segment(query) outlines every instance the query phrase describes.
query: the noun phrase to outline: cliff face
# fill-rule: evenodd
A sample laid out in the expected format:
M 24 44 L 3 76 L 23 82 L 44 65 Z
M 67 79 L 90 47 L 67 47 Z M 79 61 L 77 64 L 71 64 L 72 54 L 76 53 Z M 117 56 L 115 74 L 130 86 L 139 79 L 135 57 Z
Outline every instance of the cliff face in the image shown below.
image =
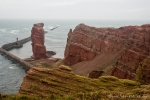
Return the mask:
M 115 63 L 115 67 L 111 73 L 110 74 L 120 78 L 124 78 L 133 79 L 135 76 L 135 74 L 140 62 L 141 62 L 150 55 L 150 25 L 134 26 L 129 26 L 117 28 L 98 28 L 87 26 L 83 24 L 79 24 L 72 33 L 72 29 L 68 34 L 68 36 L 67 43 L 65 53 L 65 60 L 66 64 L 71 65 L 75 73 L 80 74 L 84 74 L 93 70 L 103 70 L 108 66 L 114 63 Z
M 127 32 L 131 34 L 129 37 L 128 42 L 127 48 L 117 61 L 116 66 L 112 73 L 112 75 L 116 76 L 120 78 L 124 78 L 133 79 L 135 77 L 137 69 L 139 68 L 141 62 L 142 62 L 150 56 L 150 25 L 141 25 L 143 26 L 127 27 L 119 28 L 126 34 Z M 146 73 L 148 74 L 144 74 L 143 79 L 144 77 L 145 82 L 150 83 L 150 82 L 146 80 L 150 79 L 150 73 Z M 147 66 L 147 68 L 145 67 L 147 70 L 147 71 L 150 70 L 150 66 Z M 146 69 L 145 72 L 143 69 L 142 73 L 145 73 Z

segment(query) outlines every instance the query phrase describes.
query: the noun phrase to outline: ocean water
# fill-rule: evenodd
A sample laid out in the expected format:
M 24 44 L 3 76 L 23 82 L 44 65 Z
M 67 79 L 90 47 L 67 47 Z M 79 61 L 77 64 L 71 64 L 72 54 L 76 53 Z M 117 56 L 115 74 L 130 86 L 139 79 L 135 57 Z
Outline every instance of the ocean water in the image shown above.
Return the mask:
M 67 35 L 69 31 L 69 29 L 74 29 L 78 24 L 83 23 L 90 26 L 99 27 L 113 27 L 117 28 L 122 26 L 137 25 L 147 24 L 150 23 L 150 21 L 135 21 L 123 20 L 125 21 L 119 20 L 12 20 L 0 19 L 0 47 L 4 44 L 16 41 L 16 38 L 20 39 L 19 40 L 30 36 L 32 27 L 34 23 L 44 22 L 44 30 L 48 31 L 49 32 L 45 34 L 45 44 L 47 51 L 55 51 L 56 53 L 57 54 L 53 57 L 62 58 L 64 57 L 64 52 L 66 44 L 67 39 Z M 3 93 L 12 94 L 17 93 L 23 80 L 24 75 L 25 77 L 26 71 L 21 65 L 20 65 L 11 59 L 5 56 L 0 54 L 0 92 Z M 18 49 L 14 49 L 10 51 L 11 53 L 23 59 L 25 58 L 29 58 L 32 55 L 31 42 L 28 42 L 23 45 L 23 48 Z M 58 25 L 60 26 L 56 29 L 52 31 L 49 29 Z
M 26 71 L 22 66 L 18 64 L 12 59 L 9 58 L 4 55 L 2 56 L 1 54 L 0 59 L 0 92 L 5 94 L 5 93 L 9 94 L 8 93 L 12 94 L 17 93 L 23 80 L 24 75 L 25 77 Z

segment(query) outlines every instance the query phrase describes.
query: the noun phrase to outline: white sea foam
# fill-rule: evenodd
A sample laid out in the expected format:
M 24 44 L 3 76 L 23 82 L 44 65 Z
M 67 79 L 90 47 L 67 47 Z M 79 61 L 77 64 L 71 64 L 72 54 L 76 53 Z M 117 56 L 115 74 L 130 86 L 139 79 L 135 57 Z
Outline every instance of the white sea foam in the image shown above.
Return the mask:
M 30 30 L 27 28 L 22 28 L 25 30 Z
M 63 41 L 56 38 L 53 38 L 45 37 L 45 41 L 46 40 L 54 42 L 61 42 Z
M 8 68 L 13 69 L 15 68 L 11 66 Z
M 49 27 L 49 29 L 53 29 L 55 27 L 50 26 L 52 27 Z
M 47 26 L 42 27 L 45 29 L 49 29 L 53 26 L 50 25 L 47 25 Z
M 2 29 L 0 29 L 0 32 L 6 32 L 6 29 L 4 28 Z
M 15 68 L 16 64 L 12 64 L 8 67 L 11 69 L 15 69 L 14 66 Z
M 11 32 L 9 33 L 13 34 L 17 34 L 21 31 L 17 30 L 11 30 Z

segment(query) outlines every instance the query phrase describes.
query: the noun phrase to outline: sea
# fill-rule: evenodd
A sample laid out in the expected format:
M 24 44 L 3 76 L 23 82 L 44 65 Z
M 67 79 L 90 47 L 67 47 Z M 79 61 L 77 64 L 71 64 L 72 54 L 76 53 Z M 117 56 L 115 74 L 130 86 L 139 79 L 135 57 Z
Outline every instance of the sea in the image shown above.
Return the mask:
M 58 19 L 60 20 L 53 19 L 55 20 L 49 19 L 50 20 L 40 19 L 35 20 L 31 19 L 0 19 L 0 47 L 5 44 L 13 42 L 15 42 L 17 38 L 20 40 L 28 37 L 31 35 L 31 31 L 33 24 L 43 22 L 44 24 L 44 30 L 49 32 L 45 34 L 45 44 L 47 51 L 53 51 L 57 54 L 53 56 L 56 58 L 63 58 L 64 56 L 64 50 L 65 50 L 68 33 L 70 29 L 75 29 L 76 26 L 82 23 L 86 25 L 87 25 L 100 28 L 101 27 L 112 27 L 117 28 L 122 26 L 139 25 L 146 24 L 150 24 L 150 21 L 144 20 L 70 20 L 64 19 L 66 20 Z M 22 66 L 13 60 L 2 54 L 0 54 L 0 93 L 5 94 L 14 94 L 18 93 L 21 83 L 23 82 L 23 78 L 25 77 L 27 70 L 22 67 L 24 66 Z M 10 50 L 9 52 L 23 59 L 28 58 L 32 56 L 31 42 L 30 41 L 26 43 L 25 43 L 22 48 Z M 50 29 L 51 29 L 57 26 L 59 26 L 59 27 L 51 31 Z

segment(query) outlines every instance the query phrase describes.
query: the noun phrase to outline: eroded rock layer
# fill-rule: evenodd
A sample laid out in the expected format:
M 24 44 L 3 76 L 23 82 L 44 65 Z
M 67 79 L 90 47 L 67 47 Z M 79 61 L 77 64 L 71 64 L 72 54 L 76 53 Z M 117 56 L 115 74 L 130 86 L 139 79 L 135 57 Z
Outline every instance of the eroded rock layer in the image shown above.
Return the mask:
M 66 64 L 71 65 L 74 70 L 75 73 L 82 74 L 96 69 L 97 70 L 103 70 L 108 66 L 113 63 L 116 63 L 114 68 L 111 74 L 120 78 L 125 78 L 132 79 L 135 77 L 136 71 L 138 67 L 140 62 L 141 62 L 150 55 L 150 25 L 146 24 L 141 26 L 128 26 L 117 28 L 98 28 L 87 26 L 83 24 L 79 24 L 73 31 L 71 29 L 69 33 L 68 32 L 68 36 L 67 43 L 65 53 L 65 60 Z

